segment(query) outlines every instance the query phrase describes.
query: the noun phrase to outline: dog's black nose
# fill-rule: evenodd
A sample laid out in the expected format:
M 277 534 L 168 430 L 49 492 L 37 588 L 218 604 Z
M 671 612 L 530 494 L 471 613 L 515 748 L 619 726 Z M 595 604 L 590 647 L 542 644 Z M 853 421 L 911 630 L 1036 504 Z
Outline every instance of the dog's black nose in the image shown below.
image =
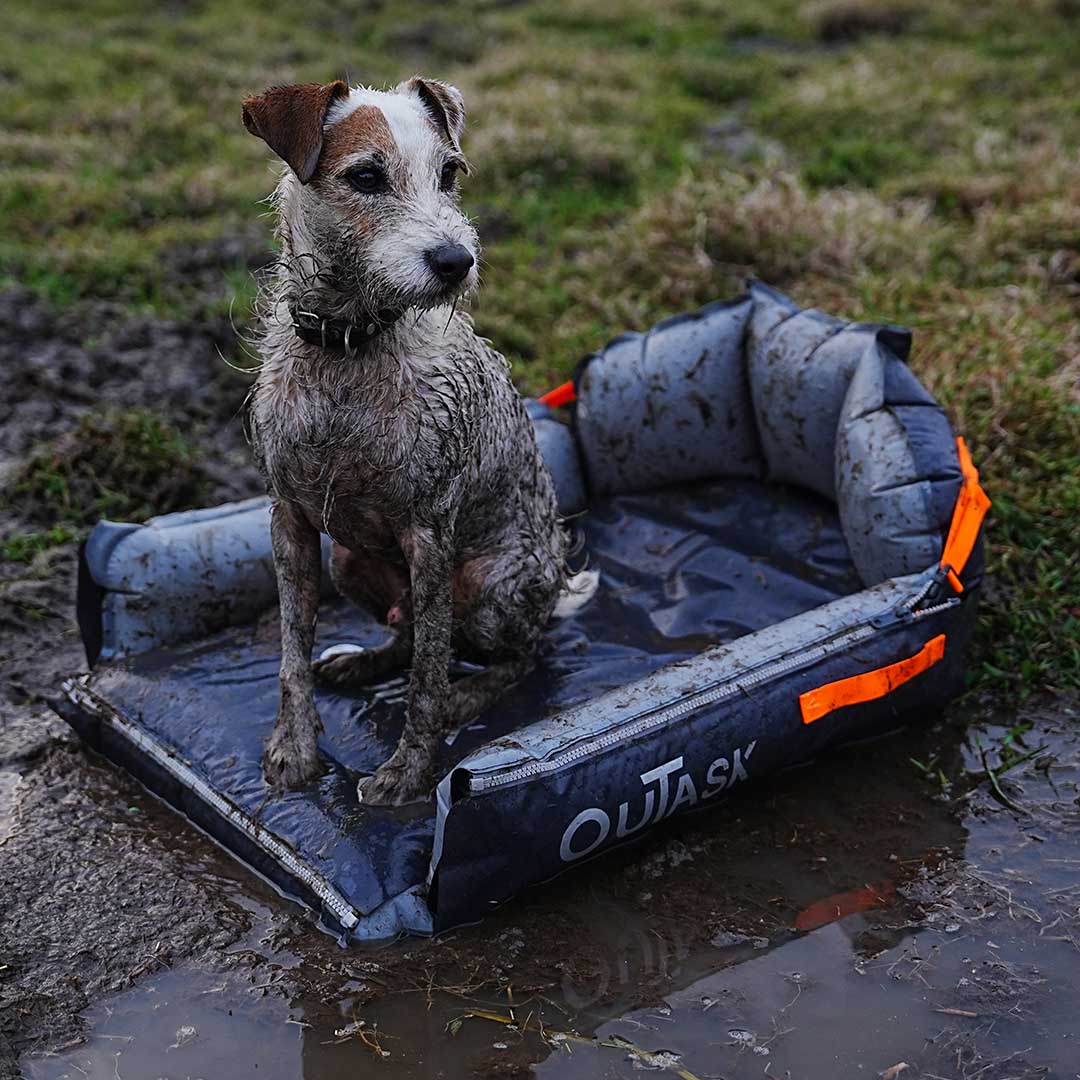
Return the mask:
M 427 259 L 434 272 L 447 284 L 457 284 L 464 279 L 474 264 L 474 256 L 461 244 L 446 244 L 427 252 Z

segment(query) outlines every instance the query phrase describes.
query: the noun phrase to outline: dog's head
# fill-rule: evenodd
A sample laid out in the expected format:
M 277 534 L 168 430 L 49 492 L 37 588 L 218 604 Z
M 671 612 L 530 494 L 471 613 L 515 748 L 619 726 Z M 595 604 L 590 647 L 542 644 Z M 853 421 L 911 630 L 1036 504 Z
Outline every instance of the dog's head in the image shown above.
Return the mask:
M 449 303 L 476 285 L 478 248 L 476 233 L 458 207 L 458 174 L 469 171 L 459 145 L 465 117 L 462 97 L 456 87 L 415 76 L 388 92 L 349 87 L 343 82 L 274 87 L 243 102 L 243 121 L 248 130 L 263 139 L 288 165 L 277 192 L 282 228 L 302 277 L 304 271 L 348 297 L 358 298 L 368 310 L 401 312 L 411 307 L 424 309 Z

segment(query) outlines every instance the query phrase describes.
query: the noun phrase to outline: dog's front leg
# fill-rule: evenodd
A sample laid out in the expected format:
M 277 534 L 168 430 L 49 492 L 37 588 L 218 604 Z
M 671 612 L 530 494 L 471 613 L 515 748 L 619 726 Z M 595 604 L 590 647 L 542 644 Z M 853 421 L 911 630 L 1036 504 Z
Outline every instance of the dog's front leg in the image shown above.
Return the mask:
M 444 728 L 444 712 L 449 698 L 449 673 L 453 608 L 452 581 L 453 530 L 451 525 L 412 527 L 402 539 L 402 547 L 410 566 L 413 625 L 413 655 L 407 715 L 403 732 L 395 752 L 372 776 L 361 781 L 359 787 L 361 801 L 366 804 L 400 805 L 426 795 L 433 785 L 434 762 Z
M 313 679 L 310 663 L 320 588 L 321 559 L 319 534 L 299 512 L 286 504 L 275 503 L 271 518 L 271 536 L 280 603 L 282 659 L 280 671 L 280 698 L 277 719 L 263 756 L 263 768 L 266 779 L 276 786 L 295 787 L 315 779 L 321 772 L 317 751 L 317 737 L 322 728 L 315 705 Z

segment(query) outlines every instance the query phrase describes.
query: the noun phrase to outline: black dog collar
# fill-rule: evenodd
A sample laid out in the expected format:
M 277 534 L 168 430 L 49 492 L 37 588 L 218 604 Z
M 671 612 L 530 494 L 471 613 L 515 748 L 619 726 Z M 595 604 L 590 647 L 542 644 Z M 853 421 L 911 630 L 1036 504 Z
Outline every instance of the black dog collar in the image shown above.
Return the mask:
M 400 316 L 390 312 L 381 312 L 379 316 L 363 323 L 353 323 L 342 320 L 326 319 L 314 312 L 302 310 L 297 306 L 291 306 L 290 311 L 294 333 L 303 341 L 326 348 L 342 349 L 351 356 L 364 345 L 382 333 L 396 322 Z

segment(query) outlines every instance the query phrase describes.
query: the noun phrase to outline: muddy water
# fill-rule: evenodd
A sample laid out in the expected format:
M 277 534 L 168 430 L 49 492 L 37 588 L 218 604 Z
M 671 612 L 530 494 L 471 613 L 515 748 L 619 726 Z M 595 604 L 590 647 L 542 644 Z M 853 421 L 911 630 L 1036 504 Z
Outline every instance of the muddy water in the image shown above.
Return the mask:
M 271 890 L 225 863 L 190 829 L 194 874 L 211 877 L 249 917 L 248 928 L 213 962 L 185 963 L 143 978 L 125 993 L 101 1000 L 85 1013 L 86 1041 L 55 1053 L 30 1052 L 21 1063 L 29 1078 L 252 1077 L 318 1080 L 346 1076 L 425 1077 L 637 1077 L 643 1069 L 680 1077 L 939 1077 L 987 1080 L 1080 1074 L 1080 709 L 1059 701 L 1020 718 L 1026 728 L 1011 755 L 1044 749 L 1003 775 L 996 793 L 984 772 L 1017 717 L 988 718 L 966 728 L 959 719 L 843 753 L 760 786 L 715 812 L 672 825 L 653 838 L 513 903 L 483 924 L 430 942 L 403 942 L 375 951 L 338 948 Z

